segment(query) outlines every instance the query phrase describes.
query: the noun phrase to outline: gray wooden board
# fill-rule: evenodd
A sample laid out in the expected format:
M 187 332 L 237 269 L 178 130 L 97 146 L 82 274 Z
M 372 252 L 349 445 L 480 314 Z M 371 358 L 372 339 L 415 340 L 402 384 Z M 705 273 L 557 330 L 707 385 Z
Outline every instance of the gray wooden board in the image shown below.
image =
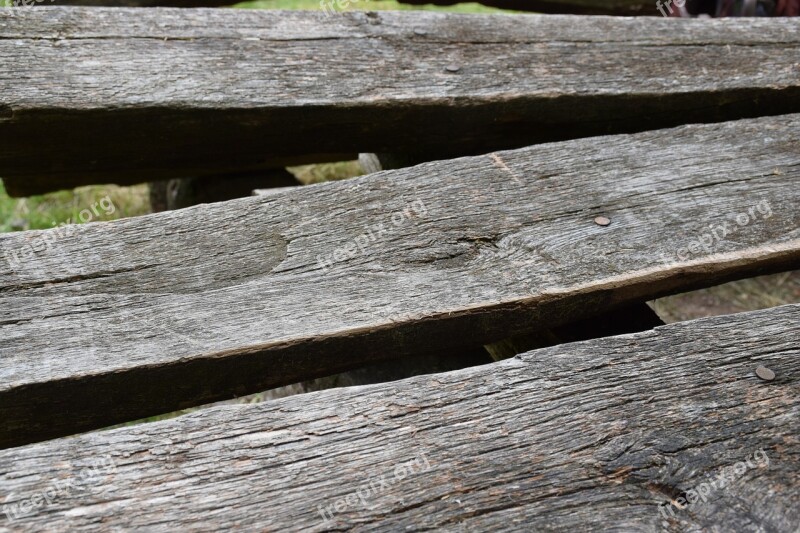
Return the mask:
M 96 531 L 119 530 L 170 531 L 320 531 L 324 529 L 366 531 L 681 531 L 793 532 L 800 521 L 800 314 L 800 306 L 792 306 L 664 326 L 651 331 L 546 348 L 491 365 L 384 384 L 311 393 L 259 404 L 212 408 L 171 420 L 0 451 L 0 494 L 11 513 L 26 511 L 13 523 L 0 514 L 0 525 L 15 531 Z M 776 373 L 775 381 L 761 381 L 753 371 L 762 364 Z M 685 510 L 661 505 L 687 495 L 693 501 Z
M 544 141 L 800 111 L 800 19 L 669 20 L 660 18 L 471 15 L 423 12 L 325 13 L 214 9 L 163 9 L 46 7 L 0 10 L 0 138 L 0 173 L 10 194 L 24 195 L 97 182 L 131 183 L 149 180 L 226 174 L 282 166 L 281 161 L 315 154 L 428 152 L 429 159 L 515 148 Z
M 376 173 L 347 181 L 307 186 L 265 197 L 252 197 L 130 219 L 0 236 L 0 260 L 18 253 L 19 263 L 0 262 L 0 444 L 7 446 L 108 425 L 342 371 L 383 358 L 470 347 L 580 319 L 625 304 L 742 277 L 800 266 L 800 114 L 563 142 Z M 604 228 L 593 221 L 602 214 L 612 221 Z

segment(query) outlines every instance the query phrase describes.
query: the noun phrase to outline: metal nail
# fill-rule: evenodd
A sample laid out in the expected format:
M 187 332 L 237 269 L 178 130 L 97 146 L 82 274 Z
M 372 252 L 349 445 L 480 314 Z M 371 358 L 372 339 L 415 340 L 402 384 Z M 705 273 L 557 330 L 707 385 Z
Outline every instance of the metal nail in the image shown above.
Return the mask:
M 446 68 L 447 71 L 453 73 L 459 72 L 461 69 L 461 67 L 457 65 L 448 65 Z
M 423 36 L 427 35 L 427 31 L 420 29 L 415 29 L 414 32 L 414 34 L 419 36 Z
M 595 223 L 601 226 L 609 226 L 611 222 L 610 218 L 605 217 L 601 216 L 594 219 Z
M 759 366 L 755 372 L 757 376 L 763 380 L 767 381 L 771 381 L 775 379 L 775 373 L 771 370 L 763 366 Z

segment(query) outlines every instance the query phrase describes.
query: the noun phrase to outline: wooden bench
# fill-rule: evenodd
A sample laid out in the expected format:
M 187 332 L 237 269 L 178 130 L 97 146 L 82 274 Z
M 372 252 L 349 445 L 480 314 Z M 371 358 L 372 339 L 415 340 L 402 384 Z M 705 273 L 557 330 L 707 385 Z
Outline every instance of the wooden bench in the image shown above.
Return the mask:
M 480 16 L 414 12 L 346 13 L 332 17 L 316 12 L 283 13 L 243 10 L 41 8 L 5 9 L 0 16 L 0 52 L 8 73 L 25 72 L 25 76 L 5 76 L 0 104 L 0 166 L 8 193 L 21 196 L 94 183 L 126 184 L 172 178 L 224 175 L 306 162 L 354 158 L 357 152 L 406 153 L 421 161 L 527 146 L 533 143 L 758 116 L 800 112 L 800 79 L 796 71 L 800 26 L 797 19 L 682 20 L 679 32 L 673 20 L 650 18 L 590 18 L 566 16 Z
M 800 137 L 798 20 L 690 21 L 597 18 L 460 16 L 425 13 L 352 13 L 328 20 L 315 13 L 43 8 L 0 10 L 0 50 L 12 75 L 1 77 L 0 174 L 10 191 L 21 194 L 110 181 L 122 183 L 227 172 L 370 151 L 430 162 L 352 179 L 107 223 L 0 236 L 0 505 L 0 530 L 441 529 L 708 529 L 790 531 L 800 520 L 798 459 L 800 338 L 798 305 L 669 325 L 608 338 L 562 335 L 559 340 L 587 340 L 528 351 L 507 361 L 362 387 L 328 390 L 260 404 L 209 408 L 172 420 L 74 436 L 83 432 L 397 359 L 431 358 L 599 319 L 635 321 L 630 310 L 653 298 L 800 266 Z
M 678 324 L 643 333 L 564 345 L 533 352 L 494 365 L 361 388 L 329 390 L 255 405 L 217 407 L 168 421 L 98 433 L 0 452 L 3 489 L 15 493 L 14 502 L 42 493 L 53 501 L 21 513 L 16 525 L 33 529 L 43 525 L 55 530 L 162 529 L 179 527 L 192 530 L 244 529 L 257 531 L 349 529 L 414 530 L 601 530 L 610 527 L 641 531 L 706 529 L 792 531 L 800 519 L 797 433 L 800 429 L 797 377 L 800 370 L 799 305 Z M 78 490 L 57 489 L 53 481 L 68 481 L 87 469 L 91 474 Z M 757 364 L 767 365 L 779 376 L 768 384 L 752 374 Z

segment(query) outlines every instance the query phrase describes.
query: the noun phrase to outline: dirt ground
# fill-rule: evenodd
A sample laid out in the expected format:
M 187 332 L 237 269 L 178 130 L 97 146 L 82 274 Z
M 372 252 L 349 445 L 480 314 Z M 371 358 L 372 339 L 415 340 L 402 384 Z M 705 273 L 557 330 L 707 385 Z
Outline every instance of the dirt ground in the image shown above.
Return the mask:
M 762 309 L 788 304 L 800 303 L 800 270 L 747 279 L 693 292 L 663 298 L 649 303 L 664 322 L 670 323 L 711 316 L 722 315 Z

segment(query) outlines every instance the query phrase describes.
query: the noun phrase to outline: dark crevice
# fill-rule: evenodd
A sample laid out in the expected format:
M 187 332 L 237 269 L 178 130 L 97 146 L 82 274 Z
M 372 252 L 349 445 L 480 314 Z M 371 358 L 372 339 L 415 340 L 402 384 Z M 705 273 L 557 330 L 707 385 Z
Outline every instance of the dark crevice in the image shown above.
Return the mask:
M 392 149 L 395 154 L 414 152 L 414 163 L 521 148 L 540 143 L 659 129 L 689 124 L 710 123 L 800 112 L 800 88 L 789 87 L 770 89 L 727 89 L 670 94 L 654 93 L 589 96 L 564 94 L 545 98 L 532 94 L 501 98 L 458 96 L 447 98 L 420 95 L 397 102 L 385 101 L 383 107 L 365 102 L 377 96 L 370 88 L 345 102 L 302 105 L 302 117 L 316 117 L 317 126 L 312 137 L 298 125 L 298 106 L 240 107 L 171 106 L 168 102 L 109 107 L 80 110 L 55 107 L 26 109 L 25 125 L 32 128 L 28 136 L 44 139 L 71 139 L 69 153 L 56 164 L 46 158 L 33 160 L 36 166 L 15 167 L 31 155 L 32 148 L 19 142 L 8 148 L 14 155 L 4 176 L 7 190 L 12 196 L 24 196 L 111 180 L 119 184 L 141 183 L 143 174 L 158 179 L 183 178 L 188 175 L 209 176 L 281 166 L 300 157 L 300 145 L 315 145 L 327 154 L 360 152 L 379 153 Z M 168 133 L 172 136 L 189 138 L 194 150 L 165 150 L 159 140 Z M 101 134 L 114 121 L 118 135 L 111 139 Z M 85 163 L 96 159 L 99 150 L 105 157 L 96 166 Z M 264 162 L 264 142 L 271 146 L 269 161 Z M 275 123 L 288 125 L 276 135 Z M 573 108 L 583 110 L 579 117 L 570 112 Z M 383 120 L 375 122 L 377 111 L 381 111 Z M 120 166 L 120 157 L 128 163 Z
M 62 278 L 49 279 L 44 281 L 39 281 L 15 284 L 4 287 L 0 286 L 0 294 L 7 293 L 11 293 L 28 290 L 49 287 L 60 284 L 66 284 L 99 279 L 109 278 L 119 274 L 143 271 L 160 265 L 146 265 L 107 271 L 96 272 L 89 274 L 79 274 Z
M 8 120 L 13 119 L 14 115 L 14 110 L 10 106 L 6 105 L 0 105 L 0 120 Z
M 215 35 L 197 36 L 193 37 L 146 35 L 101 35 L 69 36 L 65 37 L 59 36 L 33 36 L 27 34 L 23 35 L 1 35 L 0 40 L 16 40 L 63 42 L 88 41 L 120 41 L 129 42 L 139 40 L 154 40 L 160 42 L 178 41 L 191 42 L 199 42 L 228 41 L 241 42 L 245 40 L 240 37 L 231 37 Z M 334 36 L 330 37 L 313 37 L 273 38 L 259 37 L 257 41 L 268 42 L 298 42 L 321 41 L 352 40 L 353 36 Z
M 256 394 L 259 400 L 279 398 L 323 390 L 391 382 L 422 375 L 435 374 L 490 364 L 507 357 L 496 357 L 492 346 L 481 346 L 477 345 L 430 352 L 396 358 L 387 358 L 363 364 L 359 367 L 340 373 L 306 381 Z M 533 333 L 530 337 L 544 342 L 534 347 L 522 346 L 514 353 L 508 353 L 508 357 L 536 348 L 649 330 L 665 324 L 645 303 L 637 303 L 558 327 Z M 527 341 L 528 337 L 514 337 L 513 341 Z M 351 409 L 355 414 L 357 408 L 343 408 L 347 415 Z M 247 398 L 239 398 L 237 402 L 251 403 Z M 164 416 L 173 417 L 183 413 L 177 412 Z M 210 407 L 214 404 L 206 403 L 198 408 Z M 396 416 L 401 417 L 409 413 L 404 412 Z
M 645 303 L 641 302 L 606 311 L 586 319 L 580 320 L 550 329 L 537 331 L 512 337 L 488 346 L 487 349 L 495 360 L 505 359 L 531 350 L 555 346 L 562 344 L 646 331 L 665 325 L 659 316 Z

